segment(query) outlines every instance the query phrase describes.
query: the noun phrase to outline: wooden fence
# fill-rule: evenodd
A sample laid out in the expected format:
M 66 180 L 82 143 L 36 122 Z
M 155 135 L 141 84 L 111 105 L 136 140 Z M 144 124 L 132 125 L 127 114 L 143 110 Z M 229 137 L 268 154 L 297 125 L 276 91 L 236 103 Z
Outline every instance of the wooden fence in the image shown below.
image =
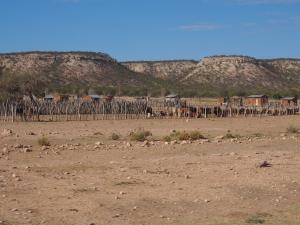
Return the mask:
M 69 121 L 106 120 L 113 119 L 117 120 L 126 119 L 141 119 L 186 118 L 202 118 L 217 117 L 260 116 L 266 116 L 295 115 L 300 111 L 298 106 L 285 107 L 279 104 L 267 105 L 263 107 L 225 105 L 221 106 L 217 105 L 209 105 L 191 104 L 184 102 L 174 103 L 166 102 L 162 100 L 144 100 L 128 101 L 119 99 L 109 102 L 105 101 L 93 102 L 85 102 L 81 100 L 61 102 L 31 101 L 12 101 L 0 102 L 0 121 L 8 121 L 12 122 L 19 121 Z

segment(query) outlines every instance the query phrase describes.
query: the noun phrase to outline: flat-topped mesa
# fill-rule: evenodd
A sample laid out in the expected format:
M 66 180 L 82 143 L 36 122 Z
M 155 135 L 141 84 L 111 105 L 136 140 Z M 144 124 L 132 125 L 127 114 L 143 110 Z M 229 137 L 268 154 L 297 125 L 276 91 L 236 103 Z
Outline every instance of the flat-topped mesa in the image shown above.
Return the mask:
M 37 61 L 35 62 L 44 61 L 52 62 L 54 61 L 58 61 L 79 60 L 77 61 L 84 60 L 95 60 L 111 62 L 115 62 L 117 61 L 108 55 L 108 54 L 92 52 L 27 52 L 21 53 L 14 53 L 0 54 L 0 63 L 4 61 L 14 60 L 17 61 L 21 60 L 24 61 Z
M 231 63 L 237 63 L 235 64 L 244 63 L 254 63 L 254 64 L 258 63 L 258 60 L 255 58 L 247 56 L 241 56 L 233 55 L 229 56 L 223 55 L 219 55 L 221 56 L 216 56 L 206 57 L 201 60 L 200 63 L 205 63 L 203 64 L 212 63 L 226 63 L 224 62 Z

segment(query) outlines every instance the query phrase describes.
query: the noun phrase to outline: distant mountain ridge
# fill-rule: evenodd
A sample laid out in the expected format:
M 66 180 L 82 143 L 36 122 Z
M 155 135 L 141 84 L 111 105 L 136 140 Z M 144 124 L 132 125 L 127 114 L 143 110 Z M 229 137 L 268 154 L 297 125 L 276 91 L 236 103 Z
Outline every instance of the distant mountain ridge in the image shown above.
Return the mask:
M 257 59 L 253 57 L 243 56 L 213 56 L 209 57 L 206 57 L 198 62 L 192 61 L 179 61 L 145 62 L 126 62 L 122 64 L 134 71 L 145 74 L 152 75 L 156 77 L 168 80 L 175 80 L 181 84 L 196 86 L 194 85 L 208 85 L 215 88 L 223 87 L 236 88 L 240 87 L 265 88 L 277 90 L 287 90 L 291 89 L 295 90 L 299 90 L 300 80 L 300 59 Z
M 18 75 L 16 79 L 26 78 L 29 75 L 42 79 L 50 86 L 57 87 L 62 87 L 70 85 L 114 87 L 120 89 L 129 86 L 132 88 L 144 89 L 143 94 L 153 93 L 154 88 L 157 95 L 159 89 L 165 89 L 170 92 L 178 92 L 184 95 L 186 91 L 191 95 L 203 95 L 213 93 L 220 94 L 222 90 L 249 90 L 249 92 L 287 92 L 300 93 L 300 59 L 258 59 L 246 56 L 217 56 L 205 57 L 199 61 L 193 60 L 137 61 L 119 62 L 105 53 L 87 52 L 37 52 L 4 53 L 0 55 L 0 85 L 10 76 Z M 132 95 L 141 94 L 136 92 L 131 92 Z

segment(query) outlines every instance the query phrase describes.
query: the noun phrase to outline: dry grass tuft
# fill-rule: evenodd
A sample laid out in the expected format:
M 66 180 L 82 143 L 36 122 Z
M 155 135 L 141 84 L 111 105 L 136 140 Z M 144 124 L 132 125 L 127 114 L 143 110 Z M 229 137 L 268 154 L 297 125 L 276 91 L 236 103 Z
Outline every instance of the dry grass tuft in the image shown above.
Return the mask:
M 50 142 L 47 137 L 44 136 L 38 139 L 38 144 L 41 146 L 50 146 L 51 145 Z
M 133 141 L 137 141 L 142 142 L 146 140 L 147 140 L 148 137 L 152 136 L 152 133 L 149 131 L 142 129 L 144 128 L 140 128 L 135 131 L 131 132 L 129 136 L 130 136 L 130 140 Z
M 111 138 L 113 140 L 118 140 L 122 137 L 120 135 L 116 133 L 112 133 Z
M 296 134 L 294 133 L 299 133 L 300 128 L 299 130 L 299 128 L 292 125 L 288 127 L 286 131 L 288 132 L 286 133 L 291 133 Z
M 186 140 L 196 140 L 205 139 L 205 137 L 200 133 L 202 132 L 196 131 L 192 131 L 188 132 L 184 131 L 182 132 L 178 131 L 174 131 L 169 135 L 164 137 L 163 140 L 169 142 L 173 140 L 183 141 Z

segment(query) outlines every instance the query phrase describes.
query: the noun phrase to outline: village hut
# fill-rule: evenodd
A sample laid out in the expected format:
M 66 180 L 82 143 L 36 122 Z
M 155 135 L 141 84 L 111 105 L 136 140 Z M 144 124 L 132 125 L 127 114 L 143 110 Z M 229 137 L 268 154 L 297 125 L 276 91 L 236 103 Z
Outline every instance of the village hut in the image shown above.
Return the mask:
M 99 95 L 86 95 L 88 96 L 84 96 L 83 99 L 85 102 L 99 102 L 101 98 Z
M 243 98 L 239 96 L 234 96 L 230 98 L 230 104 L 234 106 L 243 106 Z
M 260 107 L 264 106 L 268 104 L 268 96 L 264 95 L 252 95 L 248 96 L 246 100 L 248 106 L 255 106 Z
M 297 106 L 298 104 L 298 98 L 296 97 L 285 97 L 281 99 L 281 105 L 285 106 L 286 107 L 293 106 Z

